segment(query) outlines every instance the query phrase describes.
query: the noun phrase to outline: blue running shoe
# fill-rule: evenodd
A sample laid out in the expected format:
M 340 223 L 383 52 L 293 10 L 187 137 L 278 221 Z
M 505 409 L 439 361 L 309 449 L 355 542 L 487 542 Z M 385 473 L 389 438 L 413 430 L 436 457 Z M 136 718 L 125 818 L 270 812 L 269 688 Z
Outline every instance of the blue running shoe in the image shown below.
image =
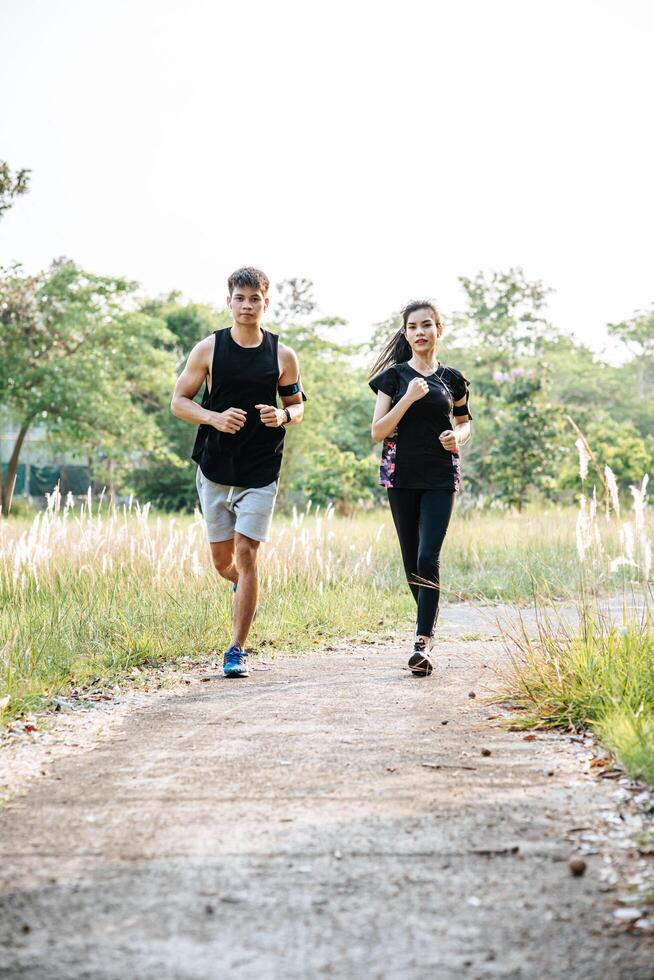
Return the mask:
M 241 647 L 239 643 L 233 643 L 224 654 L 224 663 L 223 667 L 225 677 L 245 677 L 249 676 L 247 665 L 245 659 L 248 655 Z

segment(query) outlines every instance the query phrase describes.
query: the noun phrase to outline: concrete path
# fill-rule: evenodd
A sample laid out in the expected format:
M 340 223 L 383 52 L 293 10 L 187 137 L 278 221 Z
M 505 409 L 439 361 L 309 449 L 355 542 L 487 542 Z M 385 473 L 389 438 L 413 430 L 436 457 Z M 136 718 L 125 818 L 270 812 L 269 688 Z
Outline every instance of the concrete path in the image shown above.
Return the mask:
M 224 681 L 218 673 L 133 709 L 104 745 L 54 762 L 52 776 L 35 783 L 0 812 L 0 977 L 51 980 L 192 980 L 232 978 L 533 978 L 537 980 L 653 980 L 654 944 L 650 935 L 635 935 L 613 925 L 615 900 L 605 872 L 614 857 L 628 874 L 630 857 L 624 841 L 604 839 L 620 807 L 615 783 L 585 775 L 578 759 L 583 747 L 562 736 L 540 735 L 533 741 L 500 728 L 499 710 L 483 700 L 498 683 L 495 669 L 506 662 L 500 642 L 455 638 L 438 646 L 438 667 L 430 679 L 415 679 L 403 667 L 406 652 L 397 640 L 263 662 L 247 681 Z M 600 841 L 583 877 L 572 877 L 566 862 L 583 833 Z M 451 637 L 483 628 L 449 619 Z

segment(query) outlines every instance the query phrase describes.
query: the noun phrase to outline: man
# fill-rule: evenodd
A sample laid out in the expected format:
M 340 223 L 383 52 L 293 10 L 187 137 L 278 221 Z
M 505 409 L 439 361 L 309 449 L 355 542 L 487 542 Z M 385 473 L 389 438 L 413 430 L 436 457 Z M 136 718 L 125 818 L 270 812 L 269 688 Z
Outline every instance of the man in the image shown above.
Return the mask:
M 233 640 L 224 656 L 224 672 L 227 677 L 248 677 L 244 646 L 256 611 L 259 589 L 257 560 L 259 544 L 267 540 L 277 493 L 286 426 L 302 422 L 305 396 L 301 387 L 298 360 L 293 350 L 278 342 L 278 337 L 260 326 L 268 303 L 269 280 L 259 269 L 244 267 L 229 276 L 227 302 L 233 317 L 232 327 L 216 331 L 194 347 L 177 382 L 171 404 L 172 414 L 199 427 L 192 458 L 198 463 L 197 488 L 209 538 L 213 563 L 220 575 L 234 584 Z M 206 386 L 200 406 L 192 400 L 204 382 Z M 284 408 L 276 407 L 278 391 Z

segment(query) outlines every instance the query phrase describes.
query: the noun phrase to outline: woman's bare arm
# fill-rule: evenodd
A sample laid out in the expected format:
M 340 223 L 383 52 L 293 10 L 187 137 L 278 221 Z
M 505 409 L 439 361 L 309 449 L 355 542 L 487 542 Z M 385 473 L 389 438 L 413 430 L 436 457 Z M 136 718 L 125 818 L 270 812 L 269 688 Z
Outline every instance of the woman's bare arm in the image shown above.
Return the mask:
M 376 442 L 381 441 L 389 435 L 396 427 L 413 403 L 426 395 L 429 389 L 427 383 L 421 378 L 414 378 L 409 384 L 405 395 L 391 408 L 392 399 L 389 395 L 381 391 L 377 392 L 377 400 L 371 430 L 372 439 Z

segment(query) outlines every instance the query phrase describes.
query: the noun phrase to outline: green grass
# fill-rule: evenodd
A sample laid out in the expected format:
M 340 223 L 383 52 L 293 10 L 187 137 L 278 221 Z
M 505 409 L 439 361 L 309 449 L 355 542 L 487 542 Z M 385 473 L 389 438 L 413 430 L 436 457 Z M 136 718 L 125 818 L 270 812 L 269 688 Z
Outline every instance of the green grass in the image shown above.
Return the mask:
M 618 626 L 602 607 L 601 599 L 595 599 L 579 607 L 579 624 L 573 627 L 556 620 L 542 620 L 538 637 L 530 638 L 524 634 L 513 637 L 520 651 L 516 660 L 511 695 L 518 691 L 518 698 L 527 709 L 522 721 L 525 727 L 551 727 L 577 731 L 592 729 L 601 741 L 620 761 L 631 777 L 654 782 L 654 633 L 648 607 L 639 613 L 624 611 L 622 624 Z
M 73 511 L 46 514 L 35 527 L 27 518 L 0 520 L 0 702 L 5 719 L 30 710 L 98 677 L 106 682 L 120 679 L 135 667 L 203 658 L 222 651 L 230 639 L 232 589 L 211 568 L 202 524 L 189 516 L 171 518 L 143 512 L 106 512 Z M 403 576 L 396 536 L 387 510 L 338 517 L 332 512 L 275 518 L 272 542 L 261 551 L 261 607 L 248 646 L 263 653 L 306 650 L 338 638 L 385 634 L 411 625 L 416 610 Z M 546 508 L 515 514 L 490 511 L 455 514 L 441 559 L 444 599 L 528 602 L 535 584 L 545 580 L 557 595 L 573 595 L 578 573 L 574 532 L 575 510 Z
M 43 705 L 55 697 L 98 678 L 105 682 L 119 680 L 136 667 L 176 662 L 182 658 L 200 660 L 223 651 L 231 638 L 232 590 L 212 569 L 202 524 L 190 518 L 162 519 L 145 514 L 80 515 L 49 515 L 34 528 L 26 521 L 0 522 L 0 702 L 5 720 Z M 313 648 L 334 638 L 381 632 L 410 622 L 412 598 L 403 584 L 394 539 L 384 532 L 380 515 L 367 515 L 364 520 L 320 516 L 278 521 L 270 545 L 261 552 L 261 606 L 247 646 L 266 654 Z
M 562 598 L 573 598 L 577 593 L 580 571 L 575 538 L 576 508 L 534 507 L 521 512 L 471 511 L 454 517 L 443 551 L 442 559 L 447 597 L 451 599 L 520 603 L 531 602 L 535 592 L 545 588 L 549 594 Z M 613 543 L 617 539 L 617 529 L 613 524 L 606 530 Z
M 654 785 L 654 709 L 651 704 L 647 707 L 640 704 L 635 710 L 632 706 L 622 705 L 617 706 L 594 725 L 600 739 L 623 763 L 628 774 L 637 779 L 642 779 Z

